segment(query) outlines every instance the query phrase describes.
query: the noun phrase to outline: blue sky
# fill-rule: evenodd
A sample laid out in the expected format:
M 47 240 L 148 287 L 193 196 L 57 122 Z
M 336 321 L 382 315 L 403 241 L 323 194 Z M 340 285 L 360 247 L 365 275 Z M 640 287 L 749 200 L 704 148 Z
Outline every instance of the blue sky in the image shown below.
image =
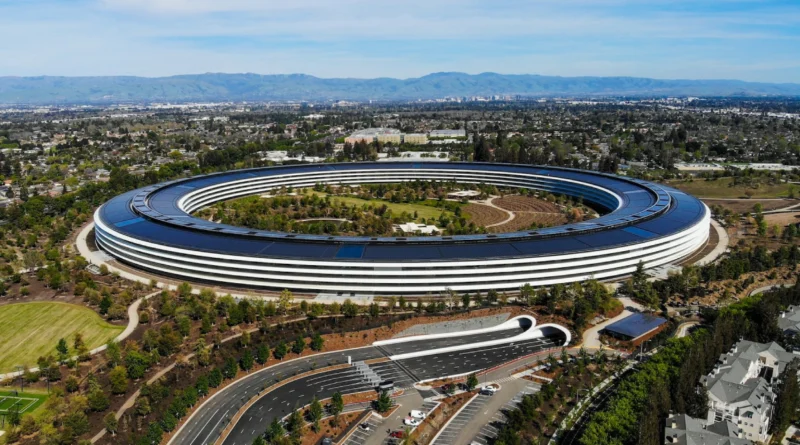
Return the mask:
M 323 77 L 415 77 L 438 71 L 521 73 L 570 76 L 588 75 L 696 79 L 738 79 L 754 81 L 800 83 L 800 0 L 280 0 L 0 0 L 0 75 L 124 75 L 157 76 L 203 72 L 305 73 Z

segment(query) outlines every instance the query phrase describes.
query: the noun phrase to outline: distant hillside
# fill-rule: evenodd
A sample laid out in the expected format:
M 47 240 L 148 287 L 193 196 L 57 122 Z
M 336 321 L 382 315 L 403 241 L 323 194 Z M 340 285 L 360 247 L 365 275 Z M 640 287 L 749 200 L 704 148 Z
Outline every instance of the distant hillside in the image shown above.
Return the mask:
M 326 79 L 300 74 L 283 75 L 223 74 L 210 73 L 156 78 L 121 76 L 93 77 L 0 77 L 0 103 L 13 104 L 101 103 L 168 101 L 172 102 L 201 101 L 326 100 L 400 100 L 483 95 L 570 96 L 626 95 L 631 96 L 800 96 L 800 84 L 775 84 L 748 82 L 733 80 L 665 80 L 625 77 L 564 77 L 528 75 L 437 73 L 418 78 L 404 79 L 381 78 L 369 79 L 336 78 Z

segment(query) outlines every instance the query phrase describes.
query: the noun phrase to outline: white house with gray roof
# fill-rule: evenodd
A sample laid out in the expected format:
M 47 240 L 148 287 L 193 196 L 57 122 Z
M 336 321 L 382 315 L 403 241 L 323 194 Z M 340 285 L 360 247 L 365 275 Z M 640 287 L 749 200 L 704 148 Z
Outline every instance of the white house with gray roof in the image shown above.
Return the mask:
M 774 402 L 776 396 L 772 389 L 786 365 L 798 356 L 788 352 L 775 342 L 766 344 L 747 341 L 740 341 L 734 345 L 728 353 L 721 355 L 717 364 L 707 376 L 702 377 L 701 381 L 708 390 L 709 406 L 707 423 L 730 422 L 738 427 L 743 438 L 755 441 L 766 441 Z
M 691 445 L 750 445 L 754 442 L 743 438 L 741 430 L 732 422 L 725 422 L 709 423 L 704 419 L 699 419 L 693 418 L 685 414 L 670 414 L 666 420 L 666 425 L 664 437 L 664 444 Z

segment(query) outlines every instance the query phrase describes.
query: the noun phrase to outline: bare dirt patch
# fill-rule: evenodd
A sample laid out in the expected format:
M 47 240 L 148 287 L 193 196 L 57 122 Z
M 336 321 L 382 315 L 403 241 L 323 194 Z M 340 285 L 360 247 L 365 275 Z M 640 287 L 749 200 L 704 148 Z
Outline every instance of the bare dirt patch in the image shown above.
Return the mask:
M 710 207 L 717 205 L 730 210 L 735 213 L 739 214 L 747 212 L 748 213 L 753 212 L 753 207 L 759 202 L 762 206 L 764 211 L 767 211 L 779 209 L 799 203 L 795 200 L 785 199 L 778 200 L 740 199 L 733 200 L 719 199 L 701 199 L 705 204 Z
M 764 219 L 769 226 L 778 225 L 779 227 L 783 227 L 791 224 L 795 224 L 800 223 L 800 212 L 793 212 L 791 213 L 784 213 L 772 214 L 764 215 Z
M 497 206 L 506 210 L 514 212 L 528 212 L 551 213 L 561 213 L 561 211 L 555 204 L 542 200 L 538 198 L 518 195 L 510 195 L 494 199 L 492 202 Z
M 474 222 L 476 225 L 485 227 L 505 221 L 508 217 L 507 213 L 499 209 L 485 205 L 470 203 L 463 208 L 464 213 L 469 216 L 471 222 Z
M 488 229 L 490 232 L 497 233 L 520 231 L 532 228 L 534 224 L 547 227 L 562 225 L 567 223 L 567 219 L 562 213 L 543 213 L 521 212 L 515 212 L 515 218 L 508 222 Z

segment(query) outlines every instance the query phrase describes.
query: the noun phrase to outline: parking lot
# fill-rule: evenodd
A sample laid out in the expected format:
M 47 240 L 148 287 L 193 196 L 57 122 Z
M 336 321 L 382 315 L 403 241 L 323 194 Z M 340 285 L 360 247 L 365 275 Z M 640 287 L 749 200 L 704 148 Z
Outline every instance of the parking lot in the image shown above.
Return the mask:
M 369 417 L 360 425 L 356 429 L 347 439 L 343 444 L 346 445 L 365 445 L 373 434 L 375 434 L 381 430 L 381 426 L 385 421 L 385 420 L 373 414 Z M 361 426 L 365 424 L 370 428 L 366 429 Z
M 538 392 L 541 388 L 539 384 L 533 382 L 529 382 L 525 389 L 519 392 L 511 399 L 494 412 L 488 420 L 480 419 L 485 422 L 481 427 L 477 435 L 475 435 L 471 441 L 483 445 L 487 445 L 498 436 L 498 428 L 500 424 L 505 423 L 506 419 L 504 412 L 515 409 L 524 395 Z
M 457 416 L 452 419 L 433 443 L 435 445 L 458 445 L 456 440 L 462 431 L 470 422 L 474 421 L 483 408 L 493 396 L 488 395 L 478 394 L 472 401 L 459 412 Z

